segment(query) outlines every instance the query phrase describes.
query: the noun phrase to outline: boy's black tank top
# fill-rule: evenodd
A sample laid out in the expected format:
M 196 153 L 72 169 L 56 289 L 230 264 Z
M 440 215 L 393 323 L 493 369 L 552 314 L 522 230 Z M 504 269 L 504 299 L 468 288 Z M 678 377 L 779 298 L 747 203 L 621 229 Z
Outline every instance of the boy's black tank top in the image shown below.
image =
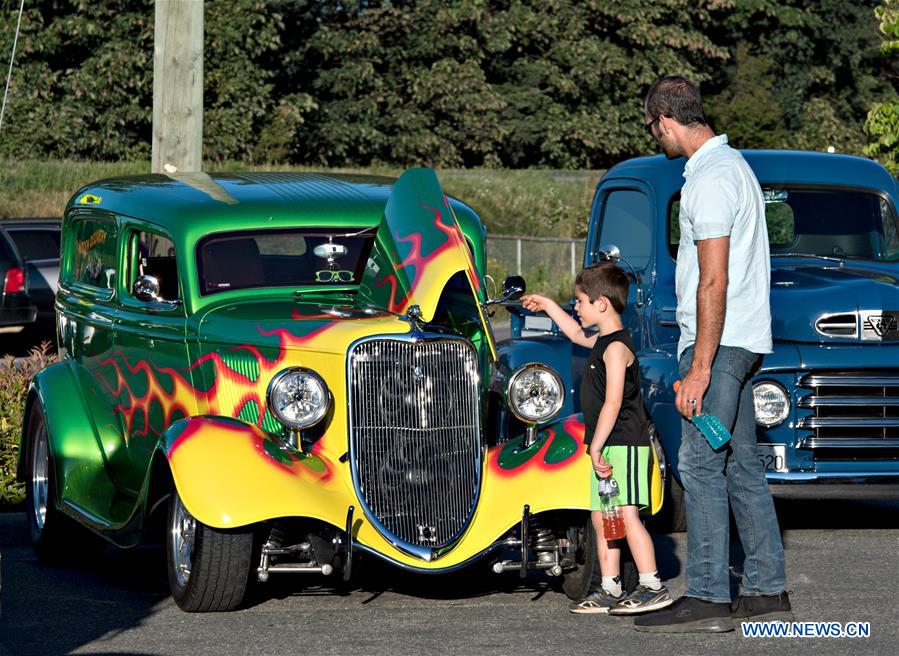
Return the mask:
M 604 403 L 606 386 L 606 371 L 603 356 L 607 347 L 614 342 L 622 342 L 634 355 L 635 351 L 629 332 L 622 329 L 598 338 L 587 360 L 582 379 L 580 397 L 585 426 L 584 442 L 589 445 L 592 441 L 601 409 Z M 622 404 L 615 424 L 604 445 L 649 446 L 648 419 L 644 408 L 640 386 L 639 363 L 635 355 L 633 363 L 626 369 Z

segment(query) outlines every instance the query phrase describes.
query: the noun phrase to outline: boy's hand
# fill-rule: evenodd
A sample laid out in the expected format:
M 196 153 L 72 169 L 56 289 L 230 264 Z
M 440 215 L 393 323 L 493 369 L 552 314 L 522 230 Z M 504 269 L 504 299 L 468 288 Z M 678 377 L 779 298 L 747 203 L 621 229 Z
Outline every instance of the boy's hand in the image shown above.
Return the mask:
M 604 458 L 601 451 L 591 451 L 590 453 L 593 463 L 594 471 L 602 478 L 606 478 L 612 475 L 612 467 Z
M 521 300 L 523 307 L 533 312 L 546 311 L 549 306 L 554 301 L 542 295 L 533 293 L 522 296 Z

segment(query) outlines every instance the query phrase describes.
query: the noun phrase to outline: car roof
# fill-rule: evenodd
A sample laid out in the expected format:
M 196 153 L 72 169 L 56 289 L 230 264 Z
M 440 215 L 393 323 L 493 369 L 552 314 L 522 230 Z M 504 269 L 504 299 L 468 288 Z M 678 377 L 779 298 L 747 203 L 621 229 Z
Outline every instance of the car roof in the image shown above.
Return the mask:
M 766 185 L 778 184 L 843 186 L 872 189 L 884 191 L 895 198 L 897 194 L 897 181 L 885 168 L 875 161 L 857 156 L 811 151 L 767 150 L 740 150 L 742 154 L 755 173 L 761 184 Z M 687 159 L 682 157 L 669 160 L 663 154 L 629 159 L 610 168 L 602 180 L 618 178 L 646 180 L 657 186 L 678 190 L 684 183 L 683 172 Z
M 59 217 L 14 217 L 8 218 L 0 219 L 0 225 L 9 230 L 18 230 L 30 228 L 47 229 L 60 229 L 62 219 Z
M 84 187 L 78 191 L 69 203 L 67 213 L 83 208 L 95 208 L 147 221 L 165 229 L 175 238 L 233 229 L 250 229 L 256 227 L 286 227 L 298 224 L 313 225 L 317 219 L 326 220 L 328 225 L 369 226 L 379 221 L 394 181 L 388 177 L 310 173 L 264 173 L 212 173 L 158 174 L 105 179 Z
M 0 221 L 0 264 L 7 265 L 13 263 L 17 266 L 22 266 L 23 261 L 13 240 L 8 234 L 4 226 L 3 221 Z

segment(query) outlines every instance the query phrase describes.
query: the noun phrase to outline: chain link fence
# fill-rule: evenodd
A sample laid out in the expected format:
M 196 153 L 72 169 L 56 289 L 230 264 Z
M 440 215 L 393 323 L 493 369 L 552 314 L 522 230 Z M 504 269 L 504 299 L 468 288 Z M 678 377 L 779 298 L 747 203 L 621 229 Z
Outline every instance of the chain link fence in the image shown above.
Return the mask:
M 576 273 L 582 268 L 586 239 L 495 235 L 489 235 L 487 239 L 487 249 L 488 271 L 500 285 L 505 276 L 516 274 L 524 276 L 528 290 L 545 294 L 560 300 L 569 300 L 573 295 L 573 283 Z

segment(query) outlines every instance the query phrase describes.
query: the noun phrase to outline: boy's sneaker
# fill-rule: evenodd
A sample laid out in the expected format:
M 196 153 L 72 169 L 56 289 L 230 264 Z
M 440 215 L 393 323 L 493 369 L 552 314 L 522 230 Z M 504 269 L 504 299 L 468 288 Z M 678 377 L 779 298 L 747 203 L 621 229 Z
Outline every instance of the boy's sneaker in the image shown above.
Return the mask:
M 607 614 L 612 606 L 625 598 L 624 592 L 618 596 L 613 595 L 603 589 L 600 589 L 591 593 L 580 602 L 573 604 L 569 607 L 569 611 L 573 613 L 584 614 L 594 614 L 598 613 Z
M 739 596 L 732 606 L 732 616 L 735 621 L 773 621 L 777 620 L 791 622 L 795 620 L 788 595 L 785 591 L 777 595 Z
M 639 584 L 634 591 L 612 606 L 609 611 L 611 615 L 631 615 L 660 609 L 671 605 L 673 601 L 667 588 L 663 585 L 658 591 Z

